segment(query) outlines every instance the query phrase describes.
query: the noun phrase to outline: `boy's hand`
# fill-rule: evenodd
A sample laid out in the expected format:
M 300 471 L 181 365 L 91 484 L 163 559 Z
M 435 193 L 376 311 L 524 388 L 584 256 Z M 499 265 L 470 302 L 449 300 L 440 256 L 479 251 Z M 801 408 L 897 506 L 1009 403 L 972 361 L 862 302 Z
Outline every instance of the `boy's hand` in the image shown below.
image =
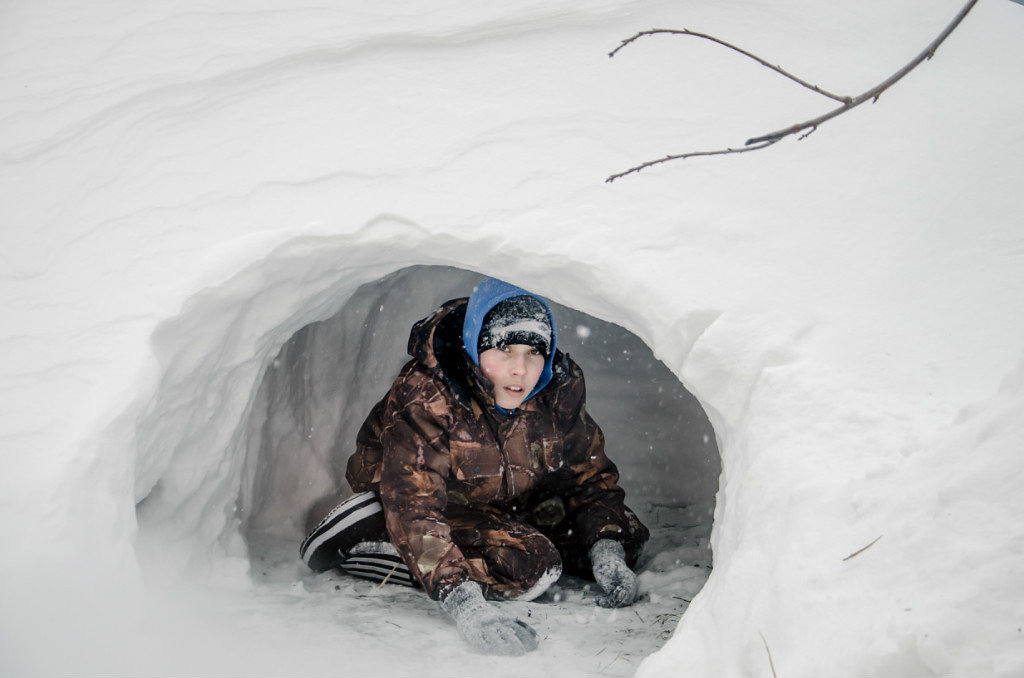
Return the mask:
M 600 607 L 615 608 L 631 605 L 636 599 L 638 591 L 638 583 L 636 575 L 625 562 L 625 551 L 621 543 L 610 539 L 601 539 L 594 544 L 590 551 L 591 564 L 595 579 L 606 594 L 598 598 L 596 602 Z
M 442 602 L 442 608 L 455 620 L 457 628 L 462 638 L 476 651 L 485 654 L 515 656 L 522 655 L 537 648 L 538 640 L 536 632 L 524 622 L 500 609 L 498 605 L 487 602 L 478 583 L 473 581 L 466 581 L 453 590 Z

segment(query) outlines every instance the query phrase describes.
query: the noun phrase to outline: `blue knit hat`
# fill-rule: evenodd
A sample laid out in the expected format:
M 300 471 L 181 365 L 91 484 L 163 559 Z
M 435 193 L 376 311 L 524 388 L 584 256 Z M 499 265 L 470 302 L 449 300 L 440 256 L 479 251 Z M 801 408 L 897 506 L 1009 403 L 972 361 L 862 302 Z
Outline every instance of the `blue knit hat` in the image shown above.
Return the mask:
M 469 298 L 463 328 L 463 343 L 465 351 L 474 364 L 479 366 L 479 352 L 493 346 L 488 345 L 481 350 L 481 343 L 488 344 L 492 339 L 485 339 L 481 342 L 482 329 L 490 312 L 506 300 L 522 297 L 530 298 L 530 302 L 518 302 L 527 304 L 529 320 L 528 329 L 539 329 L 546 324 L 537 318 L 534 302 L 540 304 L 547 316 L 546 327 L 550 328 L 550 341 L 547 345 L 547 350 L 541 350 L 545 357 L 545 365 L 537 384 L 527 398 L 528 399 L 544 388 L 552 379 L 552 367 L 557 345 L 557 334 L 553 316 L 547 303 L 540 297 L 508 283 L 494 278 L 488 278 L 480 283 Z M 507 340 L 516 330 L 514 324 L 503 324 L 500 320 L 495 326 L 507 329 L 505 344 L 522 343 L 533 346 L 536 339 L 526 334 L 519 337 L 530 340 L 520 342 Z M 492 330 L 487 336 L 503 336 L 502 331 L 495 334 Z

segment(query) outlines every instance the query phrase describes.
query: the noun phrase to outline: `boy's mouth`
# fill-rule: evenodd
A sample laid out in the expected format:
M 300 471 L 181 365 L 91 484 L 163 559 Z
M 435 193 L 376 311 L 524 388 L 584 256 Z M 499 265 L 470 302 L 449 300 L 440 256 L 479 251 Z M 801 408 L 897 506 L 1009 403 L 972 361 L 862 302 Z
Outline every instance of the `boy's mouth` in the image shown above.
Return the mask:
M 504 391 L 511 396 L 516 397 L 521 397 L 524 393 L 524 387 L 517 385 L 508 385 L 504 387 Z

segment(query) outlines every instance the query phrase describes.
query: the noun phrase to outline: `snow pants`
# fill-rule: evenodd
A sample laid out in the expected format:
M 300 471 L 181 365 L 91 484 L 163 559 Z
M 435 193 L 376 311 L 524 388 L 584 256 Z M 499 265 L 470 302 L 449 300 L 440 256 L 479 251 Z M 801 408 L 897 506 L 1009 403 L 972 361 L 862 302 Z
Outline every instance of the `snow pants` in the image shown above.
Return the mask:
M 590 577 L 589 558 L 584 545 L 573 540 L 571 529 L 545 533 L 516 516 L 498 511 L 450 504 L 444 514 L 451 528 L 452 541 L 460 548 L 469 565 L 471 579 L 480 583 L 488 598 L 532 600 L 558 579 L 564 567 L 569 574 Z M 323 571 L 337 567 L 353 575 L 374 580 L 415 586 L 419 584 L 390 542 L 385 526 L 383 510 L 375 492 L 364 492 L 347 499 L 330 512 L 308 535 L 300 548 L 301 558 L 314 570 Z

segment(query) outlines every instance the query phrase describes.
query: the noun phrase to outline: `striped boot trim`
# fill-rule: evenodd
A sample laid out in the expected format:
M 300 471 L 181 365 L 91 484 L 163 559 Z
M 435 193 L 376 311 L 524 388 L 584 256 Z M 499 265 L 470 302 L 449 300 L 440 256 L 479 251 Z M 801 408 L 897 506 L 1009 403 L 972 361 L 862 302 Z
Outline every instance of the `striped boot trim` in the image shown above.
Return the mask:
M 411 587 L 416 586 L 416 582 L 402 560 L 396 556 L 377 554 L 361 554 L 352 556 L 344 560 L 339 566 L 344 571 L 355 576 L 379 582 L 387 582 Z
M 300 556 L 307 565 L 318 572 L 337 566 L 343 552 L 365 537 L 364 533 L 378 531 L 383 522 L 382 507 L 375 493 L 366 492 L 352 496 L 334 508 L 313 530 L 305 539 L 300 547 Z M 366 525 L 359 525 L 365 521 Z

